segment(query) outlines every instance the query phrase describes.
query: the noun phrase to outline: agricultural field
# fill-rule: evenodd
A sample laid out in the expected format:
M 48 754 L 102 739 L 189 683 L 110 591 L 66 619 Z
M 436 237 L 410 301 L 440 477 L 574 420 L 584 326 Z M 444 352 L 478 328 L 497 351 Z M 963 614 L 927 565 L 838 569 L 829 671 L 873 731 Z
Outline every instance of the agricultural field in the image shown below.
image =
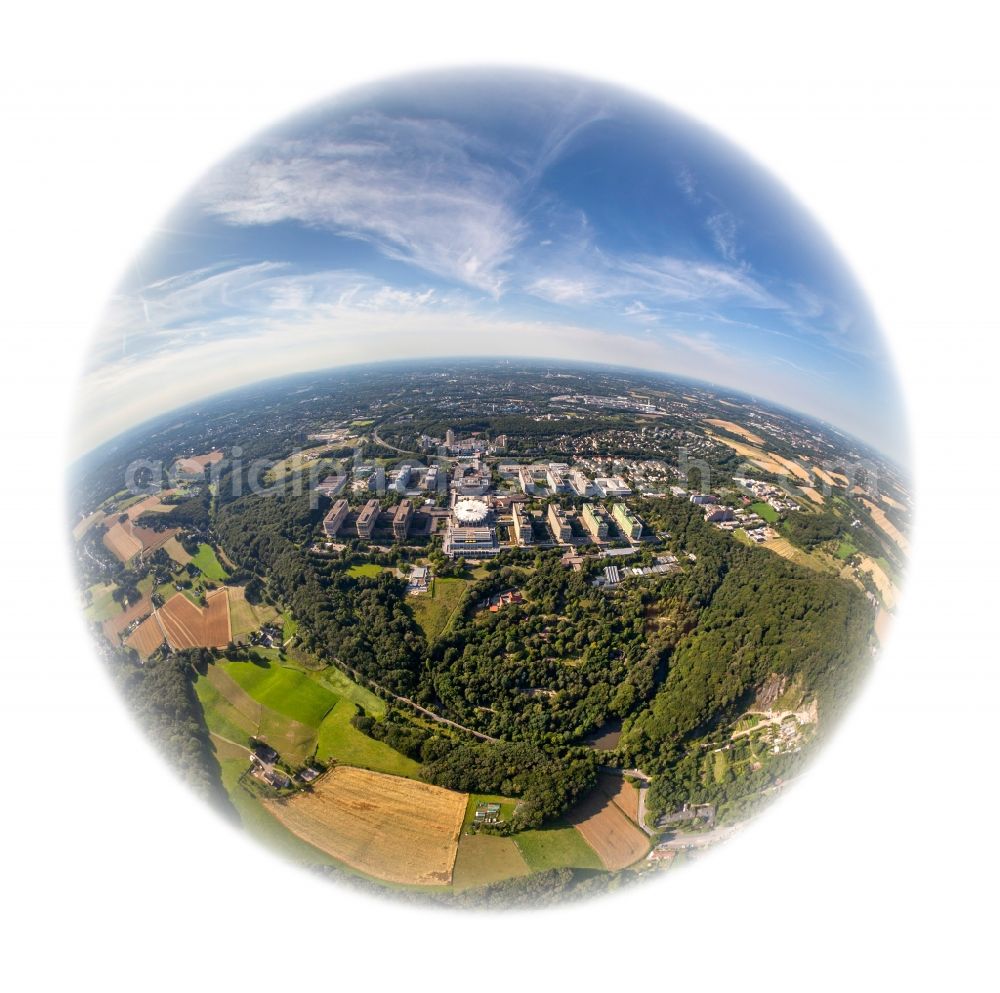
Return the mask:
M 501 880 L 529 874 L 530 870 L 514 840 L 509 837 L 481 834 L 463 834 L 460 839 L 453 874 L 453 887 L 457 892 L 472 887 L 486 885 Z
M 604 868 L 598 855 L 574 826 L 555 825 L 538 829 L 519 832 L 512 837 L 531 872 L 539 872 L 554 868 L 578 868 L 599 870 Z
M 413 612 L 415 619 L 422 629 L 429 642 L 433 642 L 443 633 L 456 610 L 468 585 L 468 581 L 460 578 L 434 578 L 431 589 L 426 593 L 407 598 L 407 603 Z
M 207 606 L 202 609 L 181 593 L 176 594 L 156 613 L 171 646 L 176 650 L 195 647 L 225 647 L 231 640 L 228 594 L 226 588 L 208 592 L 206 598 Z
M 113 597 L 115 583 L 97 583 L 87 589 L 85 599 L 89 598 L 84 609 L 84 616 L 89 623 L 98 622 L 103 622 L 121 611 L 121 607 Z
M 780 475 L 785 475 L 785 466 L 771 458 L 766 452 L 759 448 L 717 435 L 711 432 L 707 432 L 709 438 L 732 449 L 765 471 Z
M 598 777 L 598 788 L 616 804 L 633 822 L 638 823 L 639 799 L 639 789 L 634 786 L 622 776 L 606 772 L 601 772 Z
M 311 792 L 298 794 L 286 799 L 262 801 L 267 810 L 299 838 L 365 874 L 397 884 L 446 886 L 452 882 L 461 826 L 466 807 L 467 795 L 412 780 L 340 765 L 315 782 Z
M 147 659 L 163 644 L 165 637 L 163 630 L 154 612 L 139 625 L 125 641 L 126 646 L 135 650 L 143 660 Z
M 722 428 L 732 434 L 737 435 L 756 445 L 763 445 L 766 443 L 764 439 L 758 435 L 736 423 L 719 419 L 708 419 L 705 423 Z
M 858 548 L 849 540 L 845 538 L 841 540 L 836 551 L 836 557 L 845 561 L 858 552 Z
M 287 717 L 314 728 L 319 728 L 326 716 L 338 702 L 338 698 L 328 690 L 297 670 L 274 664 L 260 664 L 244 661 L 229 661 L 220 664 L 225 672 L 252 697 L 261 704 Z
M 876 524 L 887 536 L 891 538 L 904 553 L 908 552 L 909 548 L 907 539 L 888 518 L 884 510 L 866 498 L 861 498 L 861 502 L 869 511 Z
M 812 486 L 800 486 L 799 489 L 809 500 L 818 505 L 822 505 L 826 502 L 824 496 Z
M 204 711 L 207 726 L 213 733 L 242 745 L 250 737 L 258 737 L 277 750 L 284 760 L 293 765 L 301 765 L 310 760 L 316 746 L 316 729 L 295 721 L 264 706 L 255 700 L 218 665 L 210 665 L 205 676 L 199 676 L 195 684 L 195 689 Z
M 179 566 L 183 566 L 192 561 L 192 557 L 183 547 L 180 542 L 176 537 L 172 537 L 163 545 L 164 549 L 172 560 Z
M 208 544 L 202 543 L 199 547 L 197 554 L 192 557 L 191 561 L 207 579 L 218 582 L 223 581 L 228 578 L 228 574 L 219 561 L 213 549 Z
M 259 630 L 263 625 L 277 621 L 279 617 L 278 611 L 267 603 L 252 604 L 246 599 L 244 587 L 228 587 L 230 614 L 232 633 L 232 639 L 237 640 Z
M 102 629 L 105 636 L 112 645 L 118 645 L 120 635 L 131 623 L 144 617 L 152 611 L 152 603 L 148 595 L 142 597 L 135 603 L 107 618 L 102 624 Z
M 570 814 L 568 819 L 598 855 L 605 868 L 615 871 L 633 864 L 645 855 L 650 845 L 648 836 L 629 819 L 615 802 L 599 789 L 594 789 Z
M 128 529 L 120 522 L 116 521 L 106 532 L 101 539 L 104 545 L 121 563 L 127 563 L 142 551 L 142 542 Z
M 859 567 L 861 571 L 869 574 L 882 597 L 885 606 L 890 610 L 895 609 L 897 596 L 894 584 L 880 564 L 869 556 L 861 556 Z
M 336 761 L 396 776 L 413 778 L 419 774 L 420 767 L 418 763 L 385 744 L 372 738 L 355 728 L 350 722 L 356 711 L 355 703 L 347 699 L 340 699 L 325 717 L 318 729 L 317 748 L 316 754 L 318 760 L 325 763 Z
M 382 700 L 369 690 L 355 682 L 333 665 L 321 670 L 313 670 L 309 672 L 310 677 L 335 694 L 360 706 L 371 716 L 375 718 L 381 718 L 386 713 L 386 705 Z M 295 654 L 294 649 L 292 653 L 294 659 Z

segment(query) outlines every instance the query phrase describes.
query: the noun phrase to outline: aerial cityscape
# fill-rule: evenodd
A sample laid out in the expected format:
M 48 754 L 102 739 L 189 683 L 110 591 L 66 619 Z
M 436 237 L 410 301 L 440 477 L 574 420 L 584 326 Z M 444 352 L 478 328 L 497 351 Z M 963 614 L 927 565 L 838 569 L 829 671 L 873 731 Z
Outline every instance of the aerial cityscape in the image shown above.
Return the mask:
M 163 224 L 110 303 L 81 383 L 68 484 L 72 541 L 83 613 L 100 657 L 144 731 L 192 788 L 230 821 L 295 863 L 337 881 L 409 900 L 464 907 L 514 907 L 580 899 L 669 874 L 706 856 L 789 788 L 837 726 L 889 635 L 905 569 L 912 507 L 903 422 L 891 363 L 864 298 L 815 225 L 762 170 L 689 121 L 610 88 L 563 76 L 485 71 L 432 74 L 358 91 L 271 130 L 209 172 Z

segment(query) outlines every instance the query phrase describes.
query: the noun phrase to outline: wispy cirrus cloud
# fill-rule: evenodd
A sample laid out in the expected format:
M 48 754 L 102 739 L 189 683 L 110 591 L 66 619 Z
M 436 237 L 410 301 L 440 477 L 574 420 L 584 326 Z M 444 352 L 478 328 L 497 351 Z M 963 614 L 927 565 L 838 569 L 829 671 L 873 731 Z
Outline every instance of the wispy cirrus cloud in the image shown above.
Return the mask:
M 369 242 L 388 258 L 406 262 L 446 279 L 498 295 L 507 280 L 506 265 L 529 228 L 514 206 L 522 178 L 491 160 L 492 151 L 467 130 L 445 121 L 403 118 L 368 112 L 310 137 L 274 139 L 233 158 L 211 175 L 200 191 L 205 210 L 232 225 L 260 225 L 291 221 Z

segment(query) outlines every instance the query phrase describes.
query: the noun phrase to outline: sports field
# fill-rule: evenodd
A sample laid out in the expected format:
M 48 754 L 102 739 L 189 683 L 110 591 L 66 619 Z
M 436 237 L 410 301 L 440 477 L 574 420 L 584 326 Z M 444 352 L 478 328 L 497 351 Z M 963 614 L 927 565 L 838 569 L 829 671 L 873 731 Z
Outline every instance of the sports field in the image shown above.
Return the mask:
M 766 502 L 758 501 L 750 505 L 749 509 L 768 523 L 776 523 L 780 518 L 780 514 Z
M 452 881 L 461 826 L 466 807 L 466 795 L 412 780 L 340 765 L 315 782 L 311 792 L 298 794 L 286 799 L 263 801 L 266 808 L 295 835 L 346 864 L 376 878 L 402 884 L 449 885 Z

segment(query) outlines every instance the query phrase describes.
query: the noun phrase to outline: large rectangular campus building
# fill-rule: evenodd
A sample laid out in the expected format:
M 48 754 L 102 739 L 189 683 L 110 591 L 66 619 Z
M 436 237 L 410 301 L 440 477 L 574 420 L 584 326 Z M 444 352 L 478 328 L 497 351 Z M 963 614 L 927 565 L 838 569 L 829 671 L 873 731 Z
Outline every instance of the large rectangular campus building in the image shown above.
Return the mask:
M 338 499 L 334 504 L 323 520 L 323 528 L 324 532 L 328 538 L 334 538 L 347 517 L 349 509 L 348 501 L 345 499 Z
M 378 499 L 370 499 L 362 509 L 357 518 L 356 525 L 358 536 L 364 539 L 370 539 L 374 531 L 377 520 L 380 513 L 380 505 Z

